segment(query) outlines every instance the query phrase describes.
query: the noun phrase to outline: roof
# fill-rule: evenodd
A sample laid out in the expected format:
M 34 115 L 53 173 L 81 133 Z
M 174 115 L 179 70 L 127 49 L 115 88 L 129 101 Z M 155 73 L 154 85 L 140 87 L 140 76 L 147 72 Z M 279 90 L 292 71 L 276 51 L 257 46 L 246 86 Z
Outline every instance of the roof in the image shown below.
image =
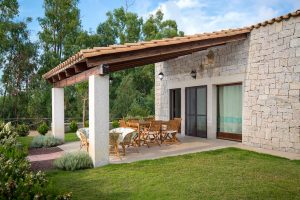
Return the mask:
M 134 63 L 136 66 L 163 61 L 167 59 L 171 59 L 183 55 L 208 48 L 214 46 L 222 45 L 226 43 L 242 39 L 246 39 L 245 35 L 252 31 L 250 30 L 271 24 L 300 15 L 300 10 L 297 11 L 254 25 L 247 27 L 236 29 L 223 30 L 210 33 L 197 34 L 180 37 L 169 38 L 158 40 L 145 41 L 134 43 L 126 43 L 123 45 L 111 45 L 107 47 L 95 47 L 91 49 L 85 49 L 80 51 L 42 76 L 50 82 L 54 83 L 73 75 L 97 66 L 103 64 L 111 66 L 110 71 L 116 71 L 131 67 Z M 74 72 L 68 75 L 68 68 L 76 68 Z M 182 50 L 176 50 L 178 46 L 182 46 Z M 168 51 L 170 52 L 170 54 L 164 53 Z M 145 62 L 148 58 L 149 62 Z M 163 49 L 164 47 L 164 51 L 159 51 Z M 145 54 L 142 56 L 142 52 Z M 58 76 L 55 79 L 54 76 Z

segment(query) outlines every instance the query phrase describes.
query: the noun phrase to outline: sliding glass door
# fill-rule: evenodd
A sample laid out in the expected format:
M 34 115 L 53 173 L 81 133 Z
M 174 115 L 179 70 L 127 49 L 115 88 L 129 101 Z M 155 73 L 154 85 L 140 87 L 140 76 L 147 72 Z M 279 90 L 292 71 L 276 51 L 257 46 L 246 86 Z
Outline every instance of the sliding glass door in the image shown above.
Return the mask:
M 217 121 L 217 137 L 221 139 L 226 139 L 240 141 L 242 140 L 242 84 L 233 84 L 231 85 L 222 85 L 218 86 L 218 103 L 217 107 L 218 112 Z
M 207 136 L 207 87 L 205 86 L 200 86 L 198 87 L 194 87 L 186 88 L 186 135 L 200 137 L 206 138 Z

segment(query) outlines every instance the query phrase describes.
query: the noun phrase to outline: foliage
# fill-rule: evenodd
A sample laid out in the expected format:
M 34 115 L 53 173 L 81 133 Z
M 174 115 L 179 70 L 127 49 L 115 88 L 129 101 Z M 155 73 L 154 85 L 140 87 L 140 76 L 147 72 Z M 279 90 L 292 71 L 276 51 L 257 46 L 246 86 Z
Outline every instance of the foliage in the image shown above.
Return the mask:
M 28 149 L 29 148 L 34 137 L 32 136 L 27 136 L 25 137 L 17 137 L 17 142 L 22 145 L 25 149 Z
M 47 122 L 42 122 L 37 129 L 38 132 L 42 135 L 44 135 L 48 132 L 49 128 L 47 124 L 45 123 Z
M 0 97 L 1 114 L 3 118 L 19 118 L 23 117 L 38 118 L 51 118 L 51 85 L 43 79 L 42 75 L 81 49 L 114 44 L 122 44 L 128 42 L 137 42 L 143 40 L 160 39 L 164 37 L 172 37 L 184 34 L 178 30 L 176 22 L 172 20 L 164 20 L 163 12 L 159 11 L 145 20 L 136 13 L 128 11 L 128 6 L 115 9 L 106 14 L 107 18 L 98 25 L 96 33 L 82 30 L 80 19 L 80 12 L 78 8 L 78 0 L 44 0 L 44 16 L 38 19 L 41 28 L 38 34 L 39 41 L 35 43 L 30 40 L 30 30 L 26 27 L 30 20 L 21 21 L 17 20 L 18 8 L 18 0 L 4 0 L 0 2 L 0 8 L 5 12 L 0 12 L 0 65 L 4 72 L 1 78 Z M 112 73 L 113 82 L 110 86 L 110 118 L 121 118 L 130 115 L 136 115 L 145 116 L 154 114 L 154 64 Z M 87 121 L 88 97 L 88 84 L 86 82 L 65 88 L 65 118 L 82 118 L 82 122 Z
M 151 14 L 149 18 L 147 20 L 143 25 L 143 32 L 144 38 L 145 40 L 149 40 L 167 38 L 171 38 L 177 36 L 182 36 L 185 34 L 181 31 L 178 31 L 177 25 L 176 21 L 172 20 L 167 20 L 163 21 L 164 13 L 160 10 L 159 10 L 154 14 L 156 15 Z
M 76 132 L 78 128 L 77 121 L 73 121 L 75 120 L 71 121 L 70 126 L 70 132 Z
M 73 171 L 77 170 L 84 169 L 92 168 L 93 166 L 92 160 L 88 154 L 88 153 L 80 151 L 79 152 L 71 153 L 66 153 L 61 157 L 54 161 L 54 166 L 57 168 L 68 171 Z
M 30 165 L 26 157 L 25 151 L 17 145 L 17 134 L 13 132 L 13 128 L 9 122 L 6 126 L 1 125 L 0 132 L 0 193 L 0 199 L 55 199 L 55 195 L 48 193 L 46 187 L 48 182 L 46 178 L 44 173 L 40 172 L 35 173 L 35 172 L 30 171 Z M 58 196 L 58 198 L 67 197 L 69 195 L 61 195 L 63 196 Z
M 18 126 L 17 124 L 16 131 L 19 136 L 25 137 L 23 136 L 28 136 L 29 134 L 29 126 L 25 124 L 19 124 Z
M 17 22 L 8 24 L 9 30 L 6 35 L 6 39 L 10 42 L 7 42 L 8 47 L 6 51 L 1 56 L 5 61 L 0 67 L 3 73 L 2 74 L 1 80 L 3 84 L 3 99 L 1 103 L 3 107 L 2 114 L 9 117 L 9 115 L 13 116 L 18 117 L 19 114 L 26 115 L 26 110 L 22 109 L 22 105 L 26 105 L 28 101 L 28 94 L 31 80 L 32 80 L 36 70 L 37 66 L 36 64 L 37 60 L 37 44 L 30 41 L 29 34 L 29 30 L 27 30 L 27 25 L 31 20 L 30 18 L 23 22 Z
M 89 121 L 87 119 L 84 123 L 84 127 L 89 127 Z
M 113 120 L 112 123 L 112 128 L 118 128 L 120 126 L 118 120 Z
M 177 156 L 115 165 L 113 164 L 103 167 L 77 172 L 71 172 L 57 171 L 48 173 L 55 190 L 62 191 L 72 191 L 75 197 L 79 199 L 284 199 L 297 199 L 300 191 L 299 185 L 300 175 L 300 162 L 233 148 L 227 148 L 218 150 Z M 74 180 L 79 183 L 83 183 L 74 188 Z M 93 192 L 87 193 L 91 188 L 93 188 Z M 102 187 L 94 187 L 100 185 Z
M 41 135 L 34 137 L 31 143 L 31 147 L 34 148 L 51 147 L 53 147 L 63 144 L 63 141 L 59 139 L 52 136 L 48 136 Z

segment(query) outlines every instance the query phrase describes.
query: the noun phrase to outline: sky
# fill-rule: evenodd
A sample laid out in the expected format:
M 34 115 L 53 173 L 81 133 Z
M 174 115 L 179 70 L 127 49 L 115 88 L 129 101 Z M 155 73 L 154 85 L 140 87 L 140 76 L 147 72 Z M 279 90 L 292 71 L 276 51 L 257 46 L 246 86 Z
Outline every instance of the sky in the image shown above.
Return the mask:
M 232 28 L 237 28 L 253 24 L 300 9 L 300 0 L 128 0 L 129 4 L 132 4 L 128 10 L 137 13 L 145 19 L 151 14 L 160 8 L 164 13 L 166 19 L 173 19 L 177 22 L 179 29 L 185 32 L 185 34 L 191 34 L 216 31 L 217 30 Z M 106 19 L 106 12 L 107 12 L 125 5 L 125 0 L 79 0 L 79 6 L 82 26 L 84 30 L 95 32 L 98 25 Z M 37 20 L 38 17 L 43 17 L 43 0 L 19 0 L 20 12 L 17 20 L 23 20 L 27 17 L 32 17 L 33 21 L 28 25 L 31 32 L 31 37 L 35 40 L 39 39 L 37 35 L 40 30 L 39 24 Z

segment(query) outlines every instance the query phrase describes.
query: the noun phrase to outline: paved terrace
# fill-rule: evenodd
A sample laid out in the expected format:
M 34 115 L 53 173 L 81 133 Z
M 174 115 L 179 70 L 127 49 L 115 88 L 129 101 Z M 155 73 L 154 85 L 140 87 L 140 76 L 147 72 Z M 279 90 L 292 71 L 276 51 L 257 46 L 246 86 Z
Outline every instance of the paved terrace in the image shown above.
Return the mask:
M 138 161 L 143 160 L 155 159 L 164 157 L 181 155 L 185 154 L 192 153 L 207 151 L 219 149 L 230 147 L 235 147 L 248 150 L 269 154 L 276 156 L 284 157 L 290 159 L 300 159 L 300 154 L 299 154 L 269 150 L 247 146 L 242 144 L 242 143 L 224 140 L 216 139 L 206 139 L 194 137 L 184 136 L 186 137 L 179 137 L 182 143 L 174 144 L 162 144 L 161 146 L 155 145 L 151 145 L 149 149 L 147 146 L 135 147 L 130 147 L 126 149 L 126 156 L 123 156 L 121 148 L 120 149 L 120 158 L 115 156 L 110 156 L 110 163 L 126 163 Z M 79 142 L 75 142 L 71 143 L 67 143 L 63 145 L 59 146 L 64 152 L 73 152 L 79 150 Z
M 123 156 L 122 150 L 123 149 L 119 148 L 120 152 L 120 158 L 113 155 L 110 156 L 110 163 L 114 164 L 135 162 L 135 161 L 156 159 L 165 157 L 181 155 L 191 153 L 201 152 L 225 148 L 230 147 L 235 147 L 243 149 L 272 155 L 286 158 L 294 160 L 300 160 L 300 154 L 284 152 L 269 150 L 247 146 L 242 143 L 224 140 L 214 139 L 206 139 L 186 136 L 178 138 L 182 141 L 177 144 L 162 144 L 161 146 L 153 145 L 149 148 L 145 145 L 140 147 L 130 147 L 126 149 L 126 156 Z M 44 170 L 50 169 L 54 160 L 60 157 L 65 153 L 71 152 L 75 152 L 80 150 L 80 142 L 70 142 L 62 145 L 54 148 L 47 152 L 40 154 L 35 154 L 28 156 L 28 160 L 32 163 L 33 168 Z

